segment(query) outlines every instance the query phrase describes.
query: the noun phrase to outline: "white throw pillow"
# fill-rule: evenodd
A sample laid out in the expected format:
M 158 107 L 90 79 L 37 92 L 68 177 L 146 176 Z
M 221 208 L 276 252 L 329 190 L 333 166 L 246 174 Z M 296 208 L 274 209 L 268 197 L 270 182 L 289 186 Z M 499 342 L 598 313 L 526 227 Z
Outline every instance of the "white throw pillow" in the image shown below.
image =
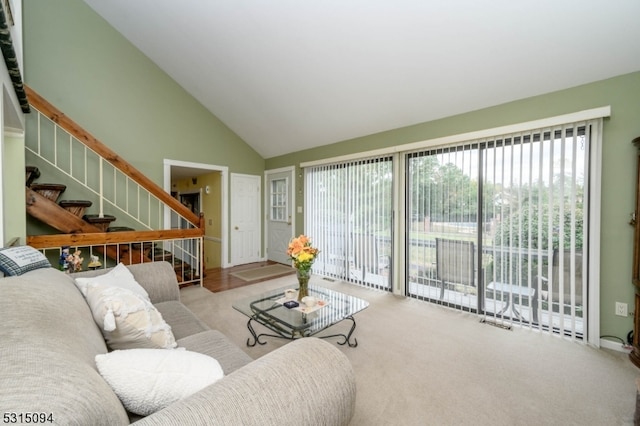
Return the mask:
M 147 292 L 135 279 L 133 275 L 123 263 L 117 263 L 119 264 L 107 273 L 93 277 L 83 277 L 75 278 L 76 285 L 86 298 L 87 292 L 87 287 L 90 283 L 103 284 L 109 286 L 113 286 L 127 289 L 146 298 L 146 300 L 150 300 Z
M 92 282 L 88 284 L 86 299 L 92 312 L 95 321 L 101 330 L 108 346 L 112 349 L 153 348 L 167 349 L 176 347 L 176 342 L 170 327 L 163 319 L 159 311 L 144 297 L 127 289 Z
M 148 415 L 192 394 L 222 378 L 224 374 L 220 365 L 216 359 L 200 353 L 188 351 L 181 348 L 173 350 L 143 349 L 118 350 L 105 354 L 97 355 L 95 359 L 98 370 L 106 382 L 110 385 L 125 407 L 129 412 L 144 416 Z

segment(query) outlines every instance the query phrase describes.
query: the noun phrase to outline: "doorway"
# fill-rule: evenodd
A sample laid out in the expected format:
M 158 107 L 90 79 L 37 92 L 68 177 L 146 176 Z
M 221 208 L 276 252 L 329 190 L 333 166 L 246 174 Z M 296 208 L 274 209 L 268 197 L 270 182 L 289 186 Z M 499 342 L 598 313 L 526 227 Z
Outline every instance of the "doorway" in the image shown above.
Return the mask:
M 286 253 L 289 241 L 294 237 L 295 227 L 295 216 L 293 212 L 294 208 L 295 190 L 294 167 L 289 167 L 275 170 L 265 171 L 265 185 L 267 189 L 265 192 L 265 201 L 264 205 L 267 210 L 265 217 L 265 232 L 266 250 L 267 260 L 285 264 L 290 264 L 291 261 Z
M 231 233 L 231 264 L 237 265 L 256 262 L 261 260 L 261 204 L 260 196 L 261 192 L 261 180 L 260 176 L 240 174 L 232 174 L 230 185 L 232 197 L 231 204 L 232 228 Z
M 166 192 L 181 194 L 178 199 L 181 201 L 182 196 L 191 197 L 190 193 L 196 192 L 200 193 L 198 211 L 203 213 L 205 221 L 205 234 L 203 243 L 205 264 L 207 268 L 221 267 L 225 268 L 230 266 L 229 258 L 228 225 L 228 167 L 221 166 L 164 159 L 164 188 Z M 172 226 L 172 216 L 168 210 L 165 214 L 165 227 L 169 230 Z M 179 181 L 185 182 L 185 188 L 172 187 Z

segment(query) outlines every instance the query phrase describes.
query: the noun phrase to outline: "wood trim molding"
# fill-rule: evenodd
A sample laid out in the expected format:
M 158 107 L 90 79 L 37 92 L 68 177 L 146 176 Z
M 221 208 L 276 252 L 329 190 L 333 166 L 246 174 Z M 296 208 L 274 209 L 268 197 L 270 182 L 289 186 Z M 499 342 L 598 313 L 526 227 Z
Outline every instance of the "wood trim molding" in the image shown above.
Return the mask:
M 198 238 L 202 236 L 201 229 L 191 229 L 168 230 L 150 231 L 101 232 L 77 234 L 59 234 L 32 236 L 28 236 L 26 244 L 38 249 L 44 249 L 65 246 L 91 246 L 117 244 L 126 244 L 136 242 L 144 242 L 164 240 L 194 238 Z

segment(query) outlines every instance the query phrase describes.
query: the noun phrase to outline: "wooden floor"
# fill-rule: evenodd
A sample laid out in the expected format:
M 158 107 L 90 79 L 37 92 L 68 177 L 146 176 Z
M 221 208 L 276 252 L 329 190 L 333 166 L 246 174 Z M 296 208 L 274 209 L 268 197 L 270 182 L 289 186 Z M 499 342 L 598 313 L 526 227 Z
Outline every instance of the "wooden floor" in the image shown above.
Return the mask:
M 265 280 L 257 280 L 248 282 L 236 277 L 232 276 L 231 273 L 263 266 L 278 264 L 272 261 L 263 261 L 265 262 L 260 262 L 242 265 L 230 268 L 215 268 L 206 270 L 204 279 L 203 280 L 203 287 L 204 287 L 213 292 L 218 292 L 256 283 Z M 272 279 L 275 277 L 271 277 L 267 279 Z

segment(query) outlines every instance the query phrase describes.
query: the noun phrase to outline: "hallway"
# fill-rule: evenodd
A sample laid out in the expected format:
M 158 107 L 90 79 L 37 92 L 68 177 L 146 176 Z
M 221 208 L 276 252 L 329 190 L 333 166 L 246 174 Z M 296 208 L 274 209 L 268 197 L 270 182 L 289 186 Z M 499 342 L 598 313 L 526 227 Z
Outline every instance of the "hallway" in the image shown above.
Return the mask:
M 232 273 L 264 266 L 279 264 L 272 261 L 262 261 L 264 262 L 259 262 L 247 264 L 229 268 L 213 268 L 205 271 L 205 276 L 203 280 L 203 287 L 215 293 L 248 285 L 254 284 L 258 282 L 274 279 L 274 276 L 264 280 L 246 281 L 231 275 Z

